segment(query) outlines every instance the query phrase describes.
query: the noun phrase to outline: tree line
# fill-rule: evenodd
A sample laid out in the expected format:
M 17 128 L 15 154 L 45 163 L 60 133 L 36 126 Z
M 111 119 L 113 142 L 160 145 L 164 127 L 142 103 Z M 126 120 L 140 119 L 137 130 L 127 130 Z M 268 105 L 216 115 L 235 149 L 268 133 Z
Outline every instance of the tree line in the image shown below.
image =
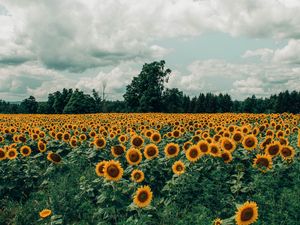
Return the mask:
M 134 77 L 129 85 L 127 85 L 123 101 L 109 101 L 100 97 L 99 93 L 94 89 L 91 94 L 84 93 L 81 89 L 65 89 L 49 94 L 46 102 L 37 102 L 34 96 L 24 99 L 20 104 L 7 102 L 0 99 L 0 113 L 16 113 L 65 114 L 89 113 L 112 112 L 156 112 L 179 113 L 212 113 L 235 112 L 260 113 L 281 113 L 286 112 L 295 113 L 300 113 L 300 92 L 294 91 L 291 92 L 287 91 L 272 95 L 266 98 L 258 98 L 254 95 L 242 101 L 235 100 L 233 101 L 230 95 L 226 94 L 201 93 L 197 96 L 191 97 L 185 94 L 177 88 L 165 88 L 165 84 L 168 80 L 172 70 L 165 68 L 165 60 L 153 62 L 149 64 L 145 63 L 139 75 Z

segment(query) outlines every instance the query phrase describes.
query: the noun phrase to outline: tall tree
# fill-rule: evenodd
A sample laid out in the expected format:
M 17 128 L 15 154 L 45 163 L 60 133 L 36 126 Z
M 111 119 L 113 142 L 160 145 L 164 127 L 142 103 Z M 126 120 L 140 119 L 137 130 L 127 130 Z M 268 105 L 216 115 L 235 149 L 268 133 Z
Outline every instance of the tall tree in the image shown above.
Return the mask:
M 132 82 L 126 88 L 126 92 L 123 96 L 128 106 L 130 111 L 153 112 L 157 112 L 162 110 L 162 95 L 164 88 L 164 82 L 167 81 L 168 76 L 172 71 L 169 69 L 164 69 L 165 61 L 162 60 L 158 62 L 156 61 L 149 64 L 144 64 L 142 70 L 138 76 L 133 78 Z
M 176 88 L 169 89 L 167 88 L 164 93 L 163 96 L 163 108 L 164 112 L 172 112 L 176 113 L 183 112 L 183 92 Z
M 72 114 L 87 113 L 91 113 L 95 112 L 95 103 L 94 99 L 90 95 L 86 94 L 83 93 L 83 91 L 79 91 L 77 88 L 72 94 L 67 104 L 64 108 L 63 113 Z
M 34 96 L 30 96 L 29 98 L 23 100 L 20 105 L 21 109 L 24 113 L 35 113 L 37 112 L 38 104 Z

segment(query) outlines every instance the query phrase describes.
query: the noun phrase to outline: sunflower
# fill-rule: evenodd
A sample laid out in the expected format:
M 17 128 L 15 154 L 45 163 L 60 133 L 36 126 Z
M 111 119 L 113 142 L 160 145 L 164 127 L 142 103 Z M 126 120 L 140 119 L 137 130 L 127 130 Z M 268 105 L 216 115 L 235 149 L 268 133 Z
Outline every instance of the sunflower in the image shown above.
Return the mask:
M 294 158 L 295 154 L 295 151 L 293 147 L 291 146 L 282 146 L 281 150 L 280 148 L 280 153 L 281 157 L 285 160 L 288 160 Z
M 126 148 L 124 145 L 116 145 L 111 147 L 111 152 L 114 157 L 116 157 L 120 156 L 125 152 Z
M 213 136 L 214 141 L 217 142 L 220 140 L 221 136 L 216 134 L 216 135 Z
M 258 208 L 256 203 L 247 201 L 241 206 L 238 209 L 235 216 L 235 220 L 237 224 L 238 225 L 248 225 L 254 223 L 258 218 Z
M 77 139 L 74 137 L 72 137 L 69 142 L 71 146 L 72 148 L 73 146 L 73 148 L 77 146 Z
M 81 134 L 79 137 L 80 141 L 84 141 L 88 139 L 87 138 L 86 134 Z
M 210 154 L 215 157 L 219 157 L 221 156 L 221 152 L 219 146 L 215 143 L 211 143 L 210 146 Z
M 267 130 L 266 132 L 266 136 L 268 136 L 273 137 L 274 135 L 274 131 L 270 130 Z
M 263 172 L 265 172 L 271 169 L 272 167 L 272 157 L 268 155 L 265 154 L 265 155 L 258 154 L 254 160 L 253 165 L 253 166 L 257 168 Z
M 281 150 L 282 147 L 279 141 L 276 141 L 272 143 L 268 145 L 267 145 L 265 150 L 266 154 L 267 154 L 273 157 L 279 154 Z
M 63 133 L 61 132 L 57 132 L 55 136 L 55 139 L 58 140 L 62 140 L 63 136 Z
M 153 131 L 151 130 L 146 130 L 144 133 L 144 134 L 147 138 L 151 138 L 151 136 L 153 133 Z
M 289 140 L 286 138 L 279 138 L 279 141 L 282 146 L 287 145 L 289 144 Z
M 119 142 L 121 143 L 125 143 L 127 140 L 127 136 L 123 134 L 124 135 L 120 135 L 118 138 Z
M 220 218 L 216 218 L 213 222 L 213 225 L 221 225 L 222 224 L 222 220 Z
M 208 142 L 204 140 L 202 140 L 198 142 L 197 145 L 200 151 L 204 154 L 208 154 L 210 151 L 210 146 Z
M 49 152 L 47 156 L 47 159 L 52 162 L 56 164 L 60 163 L 62 160 L 61 156 L 58 154 L 53 152 Z
M 6 159 L 6 153 L 1 147 L 0 150 L 0 161 L 1 161 L 5 159 Z
M 151 203 L 153 196 L 153 194 L 150 187 L 147 185 L 145 186 L 139 187 L 136 192 L 134 196 L 133 202 L 139 207 L 142 208 L 147 206 Z
M 51 215 L 52 213 L 53 212 L 49 209 L 46 209 L 42 210 L 40 213 L 39 211 L 39 215 L 41 218 L 45 218 Z
M 9 149 L 6 153 L 6 157 L 11 160 L 16 158 L 18 154 L 17 150 L 14 148 Z
M 26 142 L 26 139 L 24 135 L 22 133 L 20 136 L 19 134 L 18 140 L 24 143 Z
M 264 150 L 265 149 L 267 145 L 269 145 L 272 141 L 273 140 L 272 137 L 268 137 L 260 144 L 260 148 Z
M 126 152 L 126 158 L 127 162 L 131 165 L 138 165 L 142 160 L 142 154 L 139 149 L 131 148 Z
M 102 137 L 99 137 L 95 138 L 94 142 L 94 146 L 95 146 L 100 149 L 103 149 L 106 145 L 106 140 Z
M 236 149 L 236 144 L 234 140 L 229 138 L 222 138 L 221 143 L 221 147 L 222 149 L 227 151 L 232 152 Z
M 166 158 L 171 158 L 177 156 L 179 153 L 179 145 L 175 143 L 170 143 L 166 145 L 164 149 L 165 155 L 168 157 Z
M 277 131 L 275 136 L 278 138 L 285 136 L 284 135 L 284 131 L 280 130 L 278 131 Z
M 172 132 L 172 136 L 176 138 L 180 137 L 181 133 L 179 130 L 175 130 Z
M 194 145 L 190 146 L 188 150 L 186 152 L 186 157 L 189 161 L 194 162 L 196 162 L 200 158 L 202 154 L 198 146 L 199 145 Z
M 159 152 L 158 147 L 154 144 L 148 144 L 147 146 L 146 144 L 144 151 L 144 155 L 146 159 L 150 160 L 158 156 Z
M 232 139 L 236 142 L 241 142 L 243 139 L 243 133 L 239 131 L 235 131 L 232 135 Z
M 46 147 L 46 143 L 41 140 L 38 142 L 38 150 L 41 152 L 45 152 L 47 150 Z
M 230 151 L 224 150 L 223 151 L 221 154 L 221 156 L 225 163 L 228 163 L 232 161 L 232 155 Z
M 103 160 L 105 161 L 102 161 L 98 163 L 97 164 L 95 170 L 96 174 L 99 176 L 104 176 L 104 169 L 105 163 L 108 161 Z
M 66 133 L 63 133 L 62 138 L 64 141 L 69 141 L 70 137 L 70 134 L 68 132 L 64 132 Z
M 20 149 L 20 153 L 24 156 L 29 156 L 30 155 L 32 151 L 30 147 L 28 146 L 22 146 Z
M 142 182 L 144 179 L 144 175 L 143 171 L 136 169 L 132 171 L 131 176 L 131 180 L 138 183 Z
M 183 144 L 183 148 L 184 152 L 188 150 L 189 147 L 193 145 L 194 144 L 190 141 L 188 141 Z
M 200 141 L 201 137 L 199 135 L 196 135 L 192 136 L 192 137 L 191 141 L 195 143 L 198 143 Z
M 136 148 L 138 148 L 142 147 L 143 143 L 144 145 L 144 140 L 141 136 L 137 135 L 134 135 L 131 139 L 131 145 Z
M 175 174 L 180 175 L 184 173 L 185 171 L 185 167 L 184 163 L 180 160 L 177 161 L 173 163 L 175 164 L 172 165 L 172 169 Z
M 110 160 L 104 164 L 104 170 L 103 168 L 104 173 L 104 177 L 108 180 L 115 181 L 117 181 L 121 179 L 123 175 L 123 169 L 119 161 Z
M 256 135 L 255 137 L 252 133 L 251 135 L 247 135 L 244 137 L 242 142 L 244 149 L 248 150 L 252 150 L 256 148 L 257 146 L 258 141 L 256 137 Z
M 161 137 L 160 133 L 156 132 L 152 134 L 150 138 L 152 142 L 157 143 L 159 143 L 161 141 Z

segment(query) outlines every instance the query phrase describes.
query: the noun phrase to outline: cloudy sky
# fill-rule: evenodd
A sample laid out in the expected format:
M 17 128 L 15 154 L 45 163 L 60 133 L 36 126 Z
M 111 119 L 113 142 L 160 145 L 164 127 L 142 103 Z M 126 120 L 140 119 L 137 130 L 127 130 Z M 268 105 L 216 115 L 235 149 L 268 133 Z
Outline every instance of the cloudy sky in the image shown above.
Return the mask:
M 0 99 L 15 101 L 33 95 L 39 100 L 47 99 L 47 94 L 63 88 L 79 88 L 89 92 L 94 89 L 101 91 L 104 82 L 108 85 L 106 89 L 108 99 L 121 99 L 127 85 L 140 71 L 144 63 L 162 59 L 166 60 L 166 66 L 173 70 L 167 87 L 177 87 L 192 96 L 200 92 L 229 93 L 236 99 L 243 99 L 254 94 L 262 97 L 285 90 L 300 90 L 300 0 L 147 0 L 0 0 Z

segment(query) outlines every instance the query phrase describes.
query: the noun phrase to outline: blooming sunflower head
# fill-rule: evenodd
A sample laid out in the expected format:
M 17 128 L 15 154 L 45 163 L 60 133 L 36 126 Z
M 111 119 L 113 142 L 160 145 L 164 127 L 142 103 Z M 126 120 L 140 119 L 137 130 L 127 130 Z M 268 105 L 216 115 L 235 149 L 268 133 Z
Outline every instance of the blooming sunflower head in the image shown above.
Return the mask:
M 179 153 L 179 145 L 175 143 L 170 143 L 166 145 L 164 149 L 165 154 L 167 158 L 171 158 L 177 156 Z
M 179 160 L 175 162 L 174 163 L 172 166 L 172 170 L 174 173 L 175 174 L 180 175 L 184 173 L 185 171 L 185 167 L 184 163 L 180 160 Z
M 97 164 L 95 170 L 96 174 L 99 176 L 103 177 L 104 175 L 104 168 L 106 162 L 108 162 L 104 160 L 98 163 Z
M 258 208 L 256 203 L 247 201 L 243 205 L 238 208 L 236 213 L 235 216 L 235 220 L 237 225 L 248 225 L 254 223 L 258 218 Z
M 293 147 L 291 146 L 282 146 L 281 150 L 280 148 L 280 153 L 281 157 L 285 160 L 289 160 L 294 158 L 295 154 L 295 151 Z
M 264 155 L 259 154 L 257 155 L 256 156 L 256 157 L 253 162 L 253 166 L 257 168 L 263 172 L 265 172 L 271 169 L 272 167 L 272 157 L 266 154 Z
M 256 148 L 257 146 L 258 141 L 255 135 L 251 134 L 249 135 L 247 135 L 244 137 L 242 142 L 244 149 L 248 150 L 252 150 Z
M 96 137 L 98 138 L 95 138 L 94 142 L 94 146 L 95 146 L 100 149 L 102 149 L 106 146 L 106 142 L 105 138 L 101 137 Z
M 202 140 L 198 142 L 197 145 L 200 151 L 204 154 L 208 154 L 210 152 L 210 148 L 209 144 L 206 140 Z
M 20 149 L 20 153 L 24 156 L 29 156 L 30 155 L 32 151 L 30 147 L 28 146 L 22 146 Z
M 194 145 L 190 146 L 188 150 L 186 152 L 186 157 L 189 161 L 194 162 L 195 162 L 200 159 L 200 158 L 202 155 L 202 154 L 198 146 L 199 145 Z
M 147 206 L 151 203 L 153 196 L 153 194 L 150 187 L 147 185 L 145 186 L 139 187 L 135 193 L 133 200 L 133 201 L 138 207 L 143 208 Z
M 142 160 L 142 154 L 139 149 L 131 148 L 126 152 L 126 158 L 127 162 L 131 165 L 138 165 Z
M 158 156 L 159 152 L 158 147 L 154 144 L 148 144 L 147 146 L 146 144 L 144 151 L 144 156 L 147 157 L 145 158 L 150 160 Z
M 53 163 L 57 164 L 61 162 L 62 160 L 61 156 L 58 154 L 53 152 L 49 152 L 47 156 L 47 159 Z
M 232 161 L 232 155 L 230 151 L 224 150 L 221 152 L 221 156 L 225 163 L 228 163 Z
M 221 148 L 226 151 L 232 152 L 236 149 L 236 145 L 235 141 L 229 138 L 222 138 L 221 144 Z
M 141 148 L 144 143 L 144 139 L 140 136 L 138 135 L 134 135 L 131 139 L 131 145 L 135 148 Z
M 119 161 L 111 160 L 107 162 L 104 165 L 103 172 L 104 170 L 104 177 L 108 180 L 113 181 L 117 181 L 121 179 L 123 175 L 123 169 Z
M 124 145 L 116 145 L 111 147 L 111 152 L 114 157 L 118 157 L 120 156 L 125 152 L 126 148 Z
M 282 147 L 279 141 L 273 141 L 275 142 L 268 144 L 270 145 L 267 145 L 265 150 L 266 154 L 271 155 L 269 156 L 273 157 L 277 156 L 280 152 Z
M 131 176 L 131 180 L 138 183 L 142 182 L 144 179 L 144 175 L 143 171 L 136 169 L 132 171 Z
M 213 225 L 221 225 L 222 224 L 222 220 L 220 218 L 216 218 L 213 222 Z

